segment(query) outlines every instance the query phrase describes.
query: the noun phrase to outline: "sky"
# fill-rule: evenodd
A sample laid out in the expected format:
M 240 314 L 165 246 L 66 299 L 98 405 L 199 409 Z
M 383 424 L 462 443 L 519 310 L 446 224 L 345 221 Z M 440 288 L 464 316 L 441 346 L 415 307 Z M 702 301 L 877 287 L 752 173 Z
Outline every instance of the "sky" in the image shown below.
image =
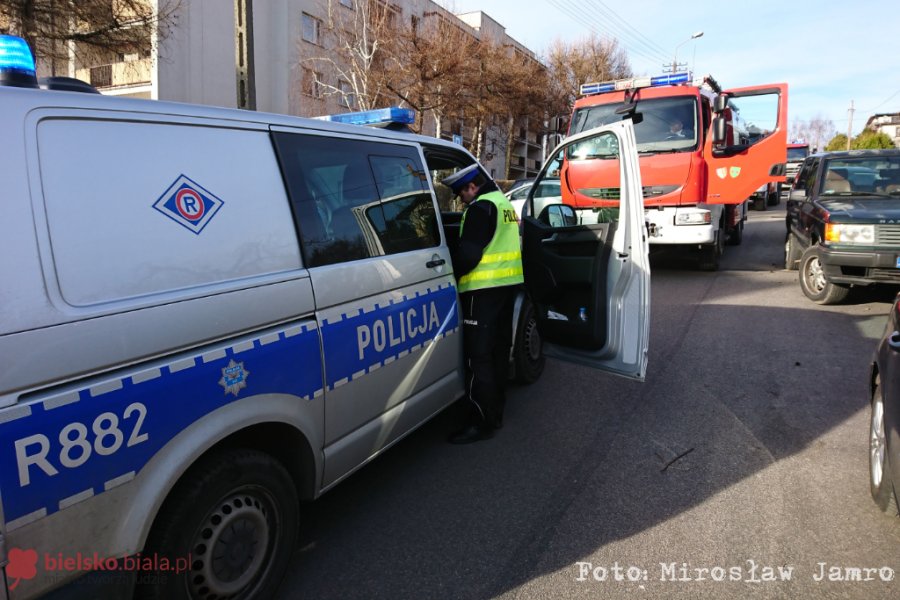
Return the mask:
M 858 134 L 872 114 L 900 113 L 900 52 L 897 48 L 897 0 L 858 0 L 851 2 L 828 0 L 755 0 L 751 2 L 711 0 L 442 0 L 437 2 L 455 13 L 482 11 L 505 27 L 507 34 L 541 56 L 555 39 L 574 41 L 595 32 L 604 38 L 613 37 L 626 49 L 634 75 L 657 75 L 663 73 L 662 63 L 672 63 L 677 48 L 678 63 L 687 62 L 696 76 L 711 74 L 724 89 L 783 82 L 789 84 L 789 121 L 819 117 L 832 120 L 837 132 Z M 704 32 L 702 38 L 690 39 L 698 31 Z M 849 110 L 852 101 L 854 110 L 851 124 Z

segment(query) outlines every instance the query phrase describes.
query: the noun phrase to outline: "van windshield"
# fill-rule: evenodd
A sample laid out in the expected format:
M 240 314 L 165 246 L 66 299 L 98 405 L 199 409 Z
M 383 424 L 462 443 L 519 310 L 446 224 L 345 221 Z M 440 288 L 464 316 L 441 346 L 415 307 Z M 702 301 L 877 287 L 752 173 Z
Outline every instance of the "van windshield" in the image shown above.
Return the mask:
M 692 96 L 639 100 L 637 109 L 643 116 L 643 120 L 634 126 L 638 153 L 676 152 L 696 150 L 698 140 L 698 113 L 696 99 Z M 575 110 L 569 135 L 573 135 L 586 130 L 622 120 L 622 115 L 615 112 L 623 104 L 618 102 L 584 107 Z

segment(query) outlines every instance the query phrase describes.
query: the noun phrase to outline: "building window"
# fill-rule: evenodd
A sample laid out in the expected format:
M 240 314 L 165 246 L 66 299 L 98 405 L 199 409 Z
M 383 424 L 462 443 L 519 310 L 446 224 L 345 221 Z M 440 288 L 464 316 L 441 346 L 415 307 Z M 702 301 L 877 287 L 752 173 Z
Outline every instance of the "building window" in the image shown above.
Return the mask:
M 323 75 L 320 73 L 304 67 L 302 71 L 302 80 L 301 85 L 303 94 L 315 98 L 320 98 L 323 96 L 322 87 Z
M 339 81 L 340 98 L 340 102 L 343 107 L 352 108 L 355 106 L 355 98 L 351 84 L 344 80 Z
M 318 19 L 306 13 L 302 13 L 302 39 L 308 42 L 319 45 L 320 41 L 320 31 L 321 21 Z

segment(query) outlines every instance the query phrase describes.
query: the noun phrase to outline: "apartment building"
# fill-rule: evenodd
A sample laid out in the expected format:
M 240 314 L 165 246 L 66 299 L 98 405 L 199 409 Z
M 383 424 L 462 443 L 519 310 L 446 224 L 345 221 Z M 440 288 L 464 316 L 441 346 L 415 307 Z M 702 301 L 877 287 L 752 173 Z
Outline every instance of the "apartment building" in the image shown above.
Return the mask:
M 236 65 L 241 59 L 236 53 L 236 0 L 179 0 L 174 25 L 163 39 L 151 35 L 145 51 L 128 54 L 109 53 L 92 57 L 86 64 L 79 64 L 74 54 L 68 65 L 50 64 L 38 65 L 39 75 L 66 74 L 90 82 L 105 94 L 232 107 L 237 107 L 240 78 L 236 73 Z M 323 34 L 329 8 L 329 0 L 255 0 L 252 4 L 253 74 L 256 110 L 304 116 L 339 113 L 354 109 L 347 96 L 328 94 L 319 83 L 342 89 L 349 84 L 324 68 L 301 61 L 304 57 L 333 53 Z M 507 135 L 508 123 L 487 129 L 480 158 L 497 179 L 534 177 L 541 165 L 543 138 L 539 127 L 522 122 L 512 124 L 512 135 Z M 390 0 L 391 18 L 413 21 L 428 18 L 448 19 L 475 38 L 498 40 L 511 51 L 537 61 L 533 52 L 509 36 L 502 25 L 480 10 L 456 16 L 431 0 Z M 467 142 L 471 141 L 472 123 L 442 122 L 441 136 L 449 140 L 459 135 Z M 357 0 L 331 0 L 329 9 L 353 14 Z M 425 120 L 422 133 L 435 136 L 435 121 Z M 166 0 L 148 0 L 157 6 Z

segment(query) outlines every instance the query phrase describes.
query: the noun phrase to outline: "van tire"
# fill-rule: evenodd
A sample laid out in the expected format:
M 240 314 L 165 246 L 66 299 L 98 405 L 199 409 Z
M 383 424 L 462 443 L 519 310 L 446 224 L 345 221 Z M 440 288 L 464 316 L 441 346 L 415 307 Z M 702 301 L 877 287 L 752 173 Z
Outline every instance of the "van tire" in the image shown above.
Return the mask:
M 213 597 L 269 598 L 274 596 L 286 570 L 297 539 L 299 520 L 299 500 L 292 478 L 281 463 L 263 452 L 247 449 L 230 449 L 213 454 L 201 460 L 182 478 L 166 500 L 152 528 L 143 556 L 167 556 L 172 563 L 189 555 L 192 562 L 190 570 L 182 573 L 144 571 L 138 575 L 135 598 L 158 599 L 198 600 Z M 227 551 L 232 560 L 209 560 L 214 552 L 221 556 Z M 141 585 L 141 579 L 152 580 L 152 585 Z M 252 551 L 257 546 L 264 547 L 262 552 Z
M 542 350 L 542 341 L 537 328 L 537 322 L 533 304 L 526 296 L 523 302 L 514 342 L 514 366 L 515 372 L 514 379 L 517 383 L 532 384 L 539 379 L 544 369 L 546 360 Z

